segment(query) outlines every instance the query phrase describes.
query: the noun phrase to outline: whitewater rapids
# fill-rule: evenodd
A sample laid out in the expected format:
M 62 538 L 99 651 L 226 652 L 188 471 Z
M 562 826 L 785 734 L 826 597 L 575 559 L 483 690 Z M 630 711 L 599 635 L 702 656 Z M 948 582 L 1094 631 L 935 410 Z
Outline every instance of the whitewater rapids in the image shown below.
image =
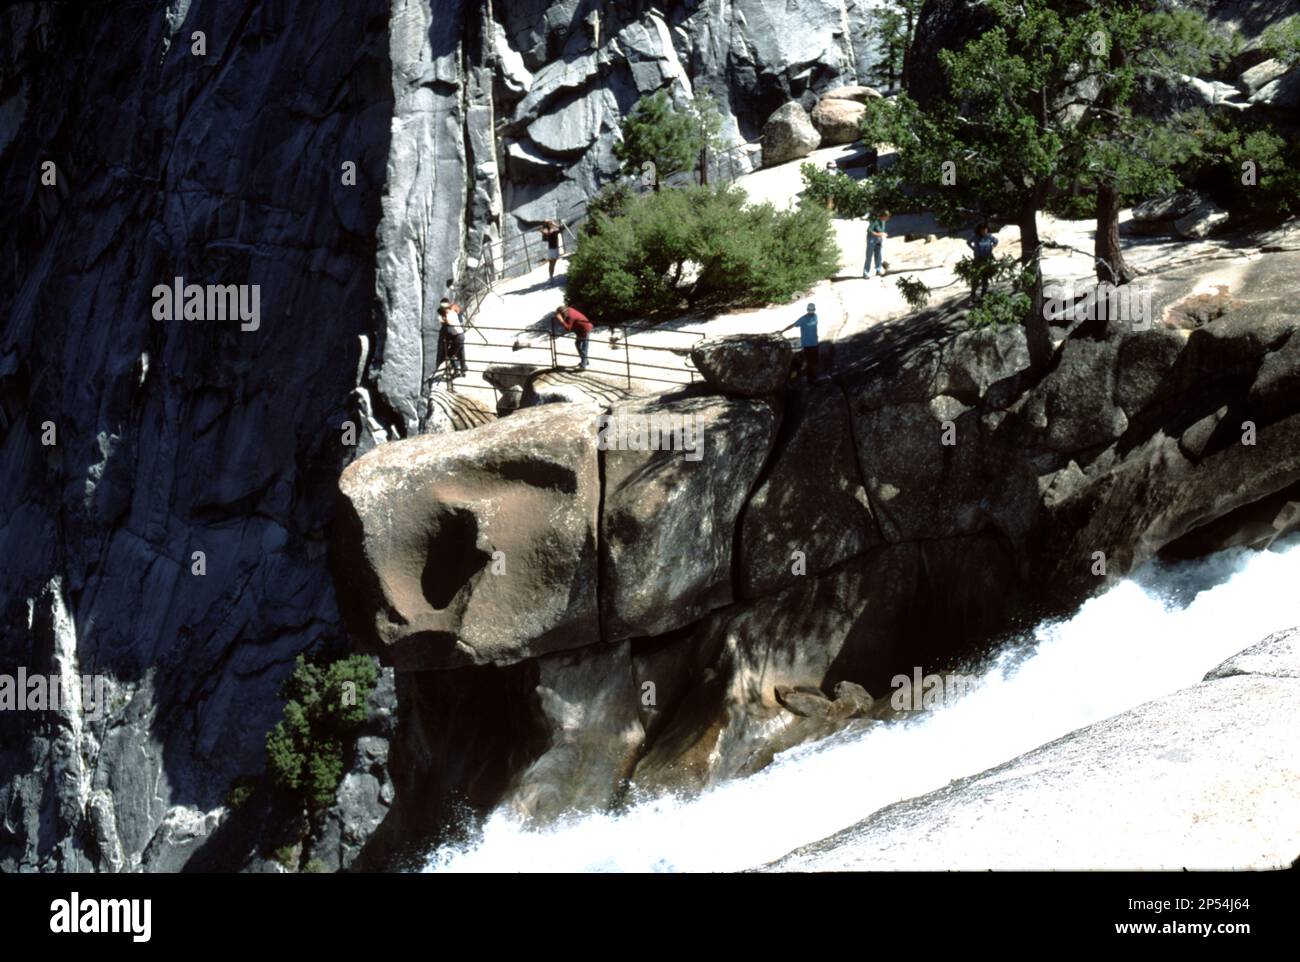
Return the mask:
M 492 815 L 468 844 L 443 847 L 430 855 L 426 871 L 511 872 L 649 871 L 726 872 L 758 867 L 847 827 L 886 805 L 940 788 L 952 780 L 981 772 L 1074 730 L 1197 682 L 1216 665 L 1274 632 L 1300 624 L 1300 538 L 1291 538 L 1266 552 L 1231 550 L 1194 562 L 1148 565 L 1079 609 L 1071 618 L 1041 624 L 1030 638 L 1012 640 L 983 668 L 977 689 L 957 701 L 906 723 L 877 725 L 792 749 L 755 775 L 721 784 L 693 798 L 663 797 L 635 803 L 617 814 L 585 814 L 534 832 L 501 811 Z

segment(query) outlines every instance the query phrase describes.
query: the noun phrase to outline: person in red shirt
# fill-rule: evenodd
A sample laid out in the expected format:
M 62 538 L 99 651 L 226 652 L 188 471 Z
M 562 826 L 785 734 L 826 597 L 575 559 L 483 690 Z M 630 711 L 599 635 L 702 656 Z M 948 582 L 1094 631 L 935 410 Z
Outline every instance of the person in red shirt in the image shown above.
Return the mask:
M 579 369 L 584 371 L 588 366 L 589 335 L 594 327 L 593 323 L 581 312 L 571 306 L 561 306 L 555 310 L 555 319 L 568 331 L 573 331 L 580 360 Z

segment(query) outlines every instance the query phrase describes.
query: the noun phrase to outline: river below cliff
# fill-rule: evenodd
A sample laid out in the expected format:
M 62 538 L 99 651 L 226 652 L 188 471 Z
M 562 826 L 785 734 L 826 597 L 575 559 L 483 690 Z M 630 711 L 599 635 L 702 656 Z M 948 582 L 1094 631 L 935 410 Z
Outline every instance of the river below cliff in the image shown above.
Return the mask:
M 965 669 L 978 677 L 975 687 L 956 700 L 909 721 L 850 731 L 786 752 L 757 775 L 721 784 L 693 798 L 664 797 L 635 800 L 619 813 L 578 815 L 544 830 L 530 830 L 502 811 L 491 816 L 468 844 L 441 847 L 427 860 L 430 871 L 735 871 L 761 866 L 801 846 L 827 837 L 887 805 L 940 788 L 952 780 L 983 771 L 1074 730 L 1200 681 L 1217 664 L 1273 632 L 1300 624 L 1300 539 L 1292 538 L 1268 551 L 1231 550 L 1194 562 L 1152 563 L 1062 620 L 1044 623 L 1029 636 L 1009 638 L 985 664 Z

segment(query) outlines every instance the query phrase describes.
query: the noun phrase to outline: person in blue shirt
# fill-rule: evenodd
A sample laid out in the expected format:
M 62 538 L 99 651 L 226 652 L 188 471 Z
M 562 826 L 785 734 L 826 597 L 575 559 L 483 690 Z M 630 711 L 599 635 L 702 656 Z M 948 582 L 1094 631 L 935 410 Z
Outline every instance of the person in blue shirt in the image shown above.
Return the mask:
M 987 291 L 993 267 L 992 263 L 994 250 L 999 240 L 991 234 L 989 224 L 983 221 L 976 228 L 974 236 L 966 241 L 972 251 L 974 260 L 981 272 L 972 283 L 972 299 L 978 302 Z
M 804 361 L 805 371 L 808 383 L 816 383 L 818 372 L 818 359 L 819 347 L 817 326 L 818 319 L 814 303 L 808 303 L 805 314 L 783 329 L 783 332 L 797 326 L 800 330 L 800 340 Z
M 870 219 L 867 228 L 867 253 L 862 276 L 868 278 L 871 274 L 873 259 L 878 277 L 885 274 L 883 263 L 883 242 L 886 236 L 886 225 L 891 215 L 886 209 L 877 216 Z

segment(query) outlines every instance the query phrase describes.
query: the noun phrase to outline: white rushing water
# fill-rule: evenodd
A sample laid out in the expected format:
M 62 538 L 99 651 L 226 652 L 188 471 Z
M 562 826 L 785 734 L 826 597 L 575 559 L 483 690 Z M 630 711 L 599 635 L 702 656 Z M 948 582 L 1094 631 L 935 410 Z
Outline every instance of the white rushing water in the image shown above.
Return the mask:
M 951 780 L 980 772 L 1076 729 L 1197 682 L 1215 665 L 1276 631 L 1300 624 L 1300 542 L 1293 538 L 1269 552 L 1228 551 L 1203 560 L 1170 566 L 1152 564 L 1081 607 L 1071 618 L 1038 627 L 1031 644 L 1010 645 L 985 668 L 979 687 L 956 702 L 905 724 L 878 725 L 865 732 L 846 733 L 784 753 L 759 774 L 720 785 L 694 798 L 664 797 L 636 804 L 620 814 L 583 815 L 541 831 L 529 831 L 503 813 L 493 814 L 472 843 L 437 850 L 427 868 L 436 871 L 735 871 L 759 866 L 850 825 L 885 805 L 939 788 Z

